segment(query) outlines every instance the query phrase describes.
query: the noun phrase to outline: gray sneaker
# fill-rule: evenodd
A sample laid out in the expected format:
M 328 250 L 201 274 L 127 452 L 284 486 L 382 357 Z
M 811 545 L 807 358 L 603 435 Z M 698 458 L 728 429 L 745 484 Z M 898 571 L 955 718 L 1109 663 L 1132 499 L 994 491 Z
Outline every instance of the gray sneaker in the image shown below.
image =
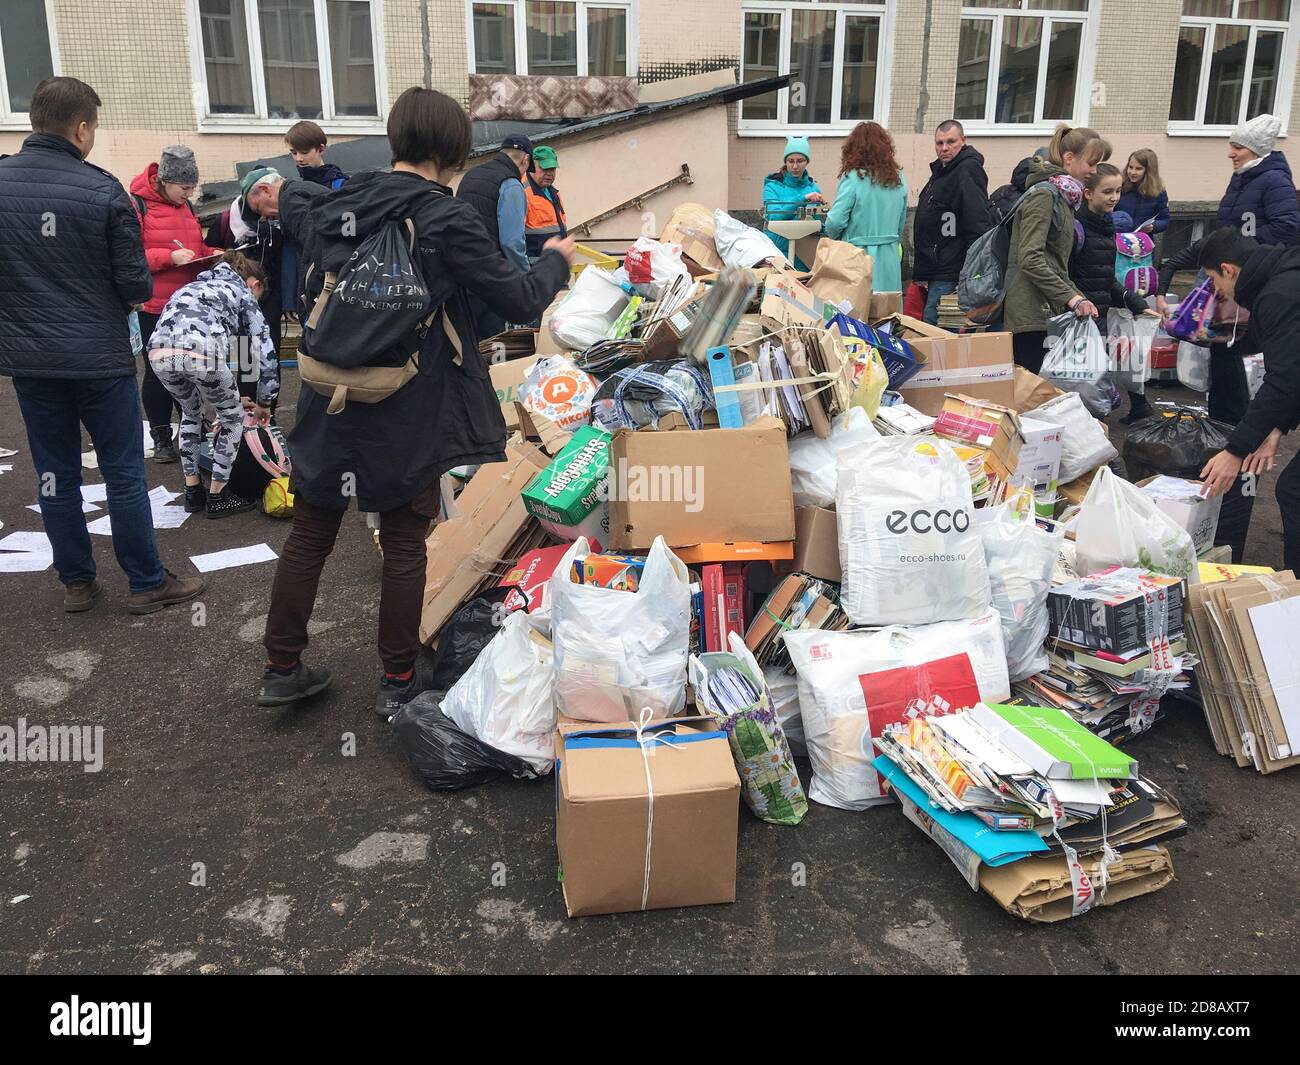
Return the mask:
M 264 672 L 255 705 L 269 707 L 286 705 L 319 693 L 328 687 L 332 678 L 327 670 L 313 670 L 300 661 L 296 666 L 294 672 L 287 674 L 276 672 L 268 667 Z

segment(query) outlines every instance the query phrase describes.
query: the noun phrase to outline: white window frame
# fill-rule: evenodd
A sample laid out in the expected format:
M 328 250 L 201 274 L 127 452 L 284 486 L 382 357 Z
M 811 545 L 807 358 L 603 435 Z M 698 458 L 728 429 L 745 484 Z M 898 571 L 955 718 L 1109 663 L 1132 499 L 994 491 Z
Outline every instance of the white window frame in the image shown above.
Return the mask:
M 258 8 L 259 0 L 242 0 L 249 47 L 254 113 L 250 115 L 212 114 L 210 108 L 198 0 L 186 0 L 185 8 L 190 48 L 193 98 L 198 132 L 258 134 L 285 129 L 288 120 L 269 116 L 268 111 Z M 385 131 L 388 106 L 388 92 L 382 0 L 365 0 L 369 4 L 376 87 L 376 116 L 335 116 L 332 58 L 328 38 L 327 0 L 314 0 L 314 7 L 323 118 L 316 121 L 327 134 L 381 133 Z
M 0 48 L 0 130 L 30 130 L 30 120 L 28 112 L 10 111 L 9 89 L 4 65 L 3 50 Z M 54 76 L 60 76 L 62 72 L 54 10 L 53 0 L 44 0 L 52 70 Z
M 1201 67 L 1197 84 L 1196 118 L 1189 120 L 1167 120 L 1167 133 L 1172 136 L 1209 137 L 1221 138 L 1231 133 L 1241 122 L 1205 126 L 1197 120 L 1204 116 L 1208 100 L 1209 75 L 1213 56 L 1213 43 L 1219 25 L 1232 25 L 1250 27 L 1247 50 L 1246 71 L 1252 73 L 1258 30 L 1283 32 L 1273 113 L 1282 122 L 1283 136 L 1288 125 L 1296 64 L 1296 43 L 1300 38 L 1300 0 L 1291 0 L 1290 17 L 1288 21 L 1180 15 L 1179 28 L 1203 28 L 1205 33 Z M 1249 76 L 1243 83 L 1239 116 L 1244 116 L 1249 98 Z M 1233 13 L 1237 11 L 1240 0 L 1234 0 Z
M 626 12 L 627 40 L 627 69 L 624 76 L 637 78 L 639 65 L 639 38 L 638 27 L 639 5 L 637 0 L 561 0 L 561 2 L 577 2 L 576 16 L 580 30 L 577 34 L 577 76 L 587 76 L 589 53 L 586 13 L 588 8 L 614 8 Z M 513 12 L 516 76 L 533 76 L 528 67 L 526 16 L 526 0 L 478 0 L 478 2 L 511 7 Z M 477 74 L 473 11 L 475 0 L 466 0 L 465 8 L 468 73 Z
M 831 115 L 839 116 L 842 99 L 846 16 L 861 15 L 880 18 L 880 49 L 876 65 L 875 114 L 869 118 L 835 119 L 828 123 L 792 124 L 789 120 L 789 87 L 777 91 L 777 118 L 771 121 L 744 118 L 744 101 L 741 101 L 737 134 L 742 137 L 785 136 L 795 133 L 820 133 L 852 130 L 860 121 L 875 121 L 887 126 L 889 113 L 895 7 L 896 0 L 880 0 L 870 3 L 801 2 L 797 0 L 743 0 L 740 36 L 740 74 L 743 84 L 744 42 L 744 15 L 750 13 L 776 13 L 782 15 L 778 73 L 790 73 L 792 16 L 795 10 L 835 11 L 836 15 L 835 30 L 836 45 L 832 78 Z
M 966 132 L 989 136 L 1050 135 L 1062 121 L 1077 125 L 1087 124 L 1094 81 L 1096 47 L 1101 0 L 1090 0 L 1086 11 L 1028 9 L 1027 0 L 1022 0 L 1018 8 L 979 7 L 963 5 L 959 14 L 958 36 L 960 40 L 960 23 L 970 19 L 982 19 L 994 22 L 990 45 L 990 63 L 985 105 L 985 116 L 995 111 L 1004 19 L 1010 18 L 1036 18 L 1045 23 L 1073 23 L 1082 25 L 1081 48 L 1077 64 L 1073 115 L 1067 118 L 1042 118 L 1050 41 L 1050 26 L 1045 26 L 1040 36 L 1040 48 L 1035 96 L 1035 121 L 1028 123 L 990 122 L 985 119 L 960 119 Z

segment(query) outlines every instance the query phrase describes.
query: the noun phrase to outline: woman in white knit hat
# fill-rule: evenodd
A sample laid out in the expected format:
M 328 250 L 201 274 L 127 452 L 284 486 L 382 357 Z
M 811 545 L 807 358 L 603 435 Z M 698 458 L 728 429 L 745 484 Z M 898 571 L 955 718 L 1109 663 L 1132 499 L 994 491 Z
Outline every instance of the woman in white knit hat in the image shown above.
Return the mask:
M 1262 114 L 1238 127 L 1230 136 L 1228 154 L 1234 171 L 1217 211 L 1217 225 L 1236 227 L 1262 244 L 1286 245 L 1295 243 L 1300 231 L 1300 207 L 1291 170 L 1283 153 L 1274 147 L 1282 126 L 1274 115 Z

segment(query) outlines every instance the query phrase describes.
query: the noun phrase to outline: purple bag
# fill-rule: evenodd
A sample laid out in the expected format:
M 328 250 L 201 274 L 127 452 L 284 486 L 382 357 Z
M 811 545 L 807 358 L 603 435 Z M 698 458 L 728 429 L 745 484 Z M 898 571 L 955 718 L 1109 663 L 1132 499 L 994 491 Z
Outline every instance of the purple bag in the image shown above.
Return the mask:
M 1215 294 L 1212 281 L 1207 277 L 1198 282 L 1179 304 L 1174 314 L 1164 326 L 1165 332 L 1173 338 L 1194 343 L 1203 343 L 1209 340 L 1213 333 Z

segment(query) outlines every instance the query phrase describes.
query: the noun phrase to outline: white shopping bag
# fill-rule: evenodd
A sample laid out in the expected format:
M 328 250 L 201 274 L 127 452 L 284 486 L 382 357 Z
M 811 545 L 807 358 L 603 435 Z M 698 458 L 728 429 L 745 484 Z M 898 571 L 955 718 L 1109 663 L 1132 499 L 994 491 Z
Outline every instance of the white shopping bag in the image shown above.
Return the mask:
M 1112 566 L 1141 568 L 1196 583 L 1198 579 L 1197 556 L 1191 536 L 1185 529 L 1157 507 L 1154 501 L 1137 487 L 1113 474 L 1107 467 L 1097 473 L 1084 499 L 1075 526 L 1076 548 L 1076 570 L 1082 578 Z

